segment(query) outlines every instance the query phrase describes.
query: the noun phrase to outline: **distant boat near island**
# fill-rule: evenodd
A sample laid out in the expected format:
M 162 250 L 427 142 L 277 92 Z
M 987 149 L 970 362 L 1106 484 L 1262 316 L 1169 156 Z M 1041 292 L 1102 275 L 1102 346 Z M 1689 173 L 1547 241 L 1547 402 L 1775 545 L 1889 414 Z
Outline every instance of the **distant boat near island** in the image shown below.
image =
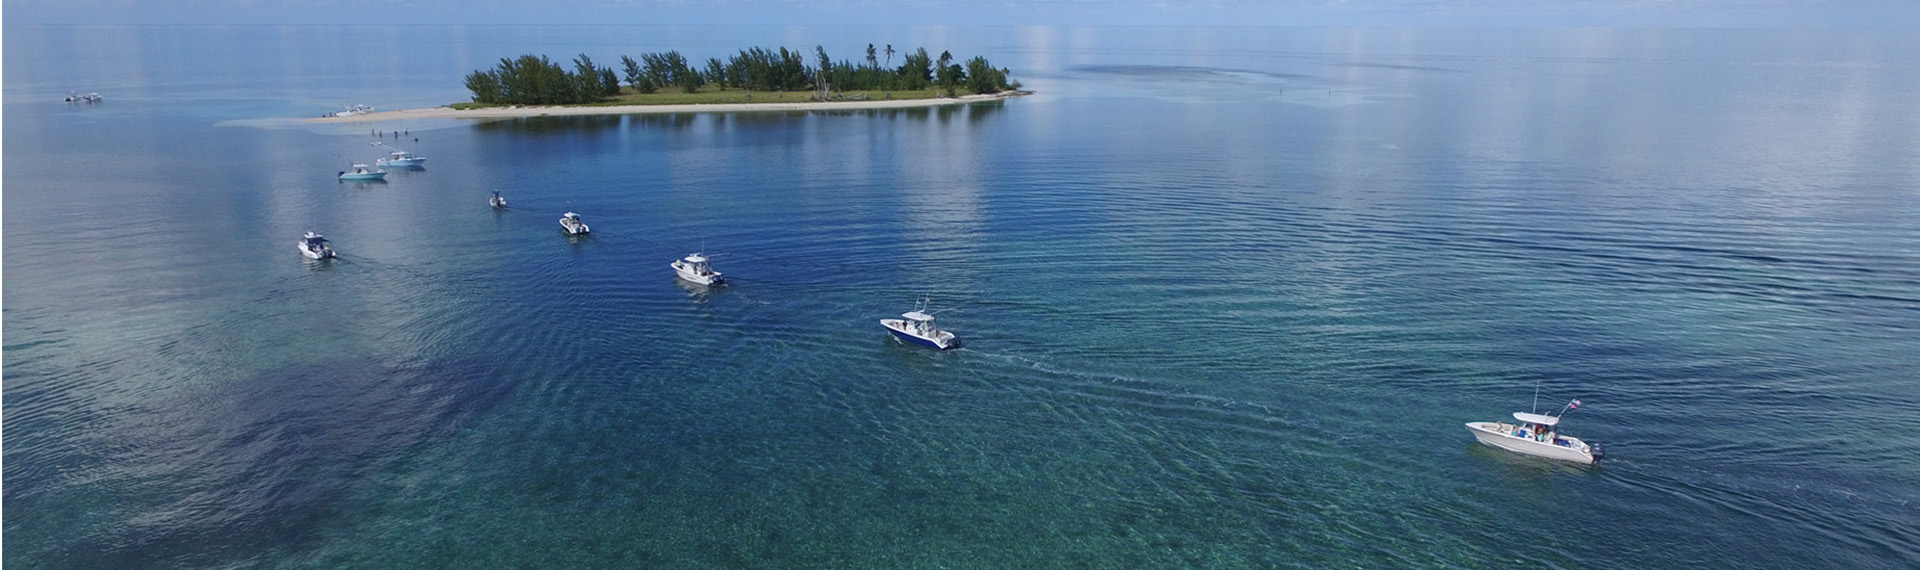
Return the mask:
M 356 105 L 344 106 L 342 110 L 330 113 L 324 116 L 325 118 L 350 117 L 369 114 L 374 112 L 374 108 L 366 105 L 354 104 Z
M 372 145 L 386 150 L 391 151 L 389 156 L 376 159 L 376 164 L 382 167 L 418 167 L 424 163 L 425 158 L 413 155 L 406 151 L 389 146 L 379 141 L 372 141 Z
M 339 180 L 346 181 L 360 181 L 383 180 L 387 173 L 383 170 L 375 169 L 365 164 L 357 163 L 352 165 L 351 169 L 347 171 L 341 171 L 338 175 Z

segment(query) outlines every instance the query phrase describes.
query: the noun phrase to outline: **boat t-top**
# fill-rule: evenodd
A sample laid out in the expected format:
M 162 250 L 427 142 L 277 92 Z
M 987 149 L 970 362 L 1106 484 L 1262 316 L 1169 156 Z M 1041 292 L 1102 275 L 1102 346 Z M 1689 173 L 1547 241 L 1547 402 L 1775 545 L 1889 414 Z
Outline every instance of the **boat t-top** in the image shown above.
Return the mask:
M 916 310 L 903 314 L 901 319 L 883 319 L 879 322 L 899 339 L 911 343 L 942 350 L 954 348 L 960 344 L 957 338 L 952 332 L 940 330 L 934 324 L 935 318 L 926 312 L 926 300 L 916 305 Z
M 490 206 L 497 209 L 503 209 L 507 207 L 507 202 L 501 195 L 499 191 L 495 190 L 489 201 Z
M 589 227 L 580 219 L 579 215 L 573 212 L 566 212 L 559 221 L 565 232 L 571 235 L 589 234 Z
M 322 259 L 335 257 L 334 251 L 330 248 L 329 241 L 320 234 L 309 231 L 298 244 L 301 252 L 310 259 Z
M 679 278 L 702 285 L 714 285 L 722 283 L 723 279 L 722 274 L 713 270 L 710 265 L 708 258 L 701 253 L 692 253 L 682 259 L 674 261 L 670 265 L 676 272 Z
M 391 147 L 379 141 L 372 141 L 371 145 L 391 151 L 390 155 L 376 160 L 376 164 L 385 167 L 413 167 L 423 165 L 425 158 L 412 155 L 406 151 Z
M 365 164 L 354 164 L 350 170 L 340 172 L 339 179 L 345 181 L 383 180 L 387 173 L 384 170 L 376 169 Z
M 1518 412 L 1511 414 L 1516 422 L 1471 422 L 1464 424 L 1480 443 L 1518 453 L 1590 465 L 1605 454 L 1598 444 L 1589 444 L 1577 438 L 1562 435 L 1557 432 L 1557 424 L 1562 420 L 1560 416 Z M 1580 405 L 1577 399 L 1562 410 L 1575 409 Z

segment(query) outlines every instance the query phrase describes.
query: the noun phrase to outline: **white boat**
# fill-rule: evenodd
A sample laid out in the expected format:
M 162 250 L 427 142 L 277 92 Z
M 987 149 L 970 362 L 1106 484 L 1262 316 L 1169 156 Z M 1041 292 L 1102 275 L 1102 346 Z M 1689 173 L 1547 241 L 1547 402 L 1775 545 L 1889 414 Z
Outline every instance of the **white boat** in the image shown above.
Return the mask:
M 572 212 L 566 212 L 559 221 L 566 233 L 573 235 L 587 234 L 590 230 L 587 224 L 582 221 L 576 213 Z
M 383 170 L 375 169 L 365 164 L 354 164 L 351 170 L 347 171 L 343 171 L 339 173 L 339 179 L 345 181 L 383 180 L 387 173 Z
M 320 234 L 309 231 L 298 244 L 300 251 L 307 257 L 311 259 L 322 259 L 335 257 L 335 253 L 331 248 L 328 240 Z
M 957 338 L 952 332 L 940 330 L 934 324 L 935 318 L 925 311 L 925 301 L 922 301 L 915 310 L 902 315 L 903 319 L 883 319 L 879 322 L 892 333 L 895 337 L 907 342 L 942 350 L 954 348 L 960 344 Z
M 679 278 L 702 285 L 714 285 L 722 283 L 723 277 L 721 273 L 712 270 L 709 259 L 701 253 L 693 253 L 679 260 L 674 261 L 670 265 L 676 272 Z
M 503 209 L 507 207 L 507 201 L 501 196 L 500 192 L 496 190 L 497 191 L 493 191 L 493 195 L 489 200 L 490 206 L 497 209 Z
M 1562 435 L 1557 432 L 1556 427 L 1561 418 L 1557 416 L 1517 412 L 1512 415 L 1517 422 L 1471 422 L 1464 424 L 1480 443 L 1518 453 L 1583 464 L 1591 464 L 1604 455 L 1600 445 L 1589 444 L 1577 438 Z M 1577 407 L 1577 402 L 1569 407 Z
M 331 116 L 340 117 L 347 117 L 371 113 L 375 110 L 371 106 L 355 104 L 357 105 L 343 106 L 343 110 L 331 113 Z
M 376 160 L 376 164 L 385 167 L 414 167 L 422 165 L 425 159 L 424 157 L 414 156 L 405 151 L 394 151 L 387 157 L 380 158 Z
M 376 164 L 385 167 L 412 167 L 421 166 L 426 158 L 412 155 L 406 151 L 391 147 L 379 141 L 372 141 L 372 145 L 391 151 L 388 156 L 376 160 Z

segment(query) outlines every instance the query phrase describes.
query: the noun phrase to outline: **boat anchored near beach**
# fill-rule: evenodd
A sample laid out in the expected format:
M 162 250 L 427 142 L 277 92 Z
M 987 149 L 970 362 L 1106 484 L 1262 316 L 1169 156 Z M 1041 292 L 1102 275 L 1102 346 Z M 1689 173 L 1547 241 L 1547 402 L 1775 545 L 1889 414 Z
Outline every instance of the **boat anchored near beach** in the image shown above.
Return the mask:
M 360 181 L 383 180 L 387 173 L 384 170 L 376 169 L 365 164 L 354 164 L 349 171 L 341 171 L 338 176 L 341 181 Z
M 424 157 L 415 156 L 406 151 L 391 147 L 379 141 L 372 141 L 371 145 L 390 151 L 389 156 L 377 159 L 376 164 L 385 167 L 419 167 L 426 161 Z
M 577 213 L 571 212 L 565 212 L 559 221 L 562 226 L 564 231 L 570 235 L 577 235 L 588 234 L 590 230 L 587 224 L 582 221 Z
M 351 106 L 344 105 L 342 110 L 327 114 L 332 117 L 347 117 L 368 114 L 373 112 L 374 108 L 367 105 L 356 104 Z
M 308 258 L 317 260 L 335 257 L 335 253 L 329 245 L 329 241 L 320 234 L 309 231 L 298 243 L 300 251 Z
M 1561 416 L 1514 412 L 1515 424 L 1503 421 L 1489 422 L 1471 422 L 1464 424 L 1480 443 L 1517 453 L 1583 464 L 1591 464 L 1605 455 L 1600 445 L 1587 443 L 1575 437 L 1560 435 L 1556 429 Z M 1562 410 L 1577 409 L 1580 404 L 1579 400 L 1573 400 Z
M 879 322 L 897 338 L 910 343 L 942 350 L 954 348 L 959 345 L 959 341 L 953 333 L 938 329 L 935 325 L 935 317 L 927 312 L 927 300 L 916 304 L 916 310 L 902 314 L 903 319 L 883 319 Z
M 490 206 L 496 209 L 505 209 L 507 206 L 507 201 L 501 195 L 499 191 L 495 190 L 489 201 Z
M 710 286 L 724 283 L 722 274 L 712 269 L 708 258 L 701 253 L 692 253 L 681 259 L 674 261 L 669 265 L 676 271 L 678 278 L 697 284 Z

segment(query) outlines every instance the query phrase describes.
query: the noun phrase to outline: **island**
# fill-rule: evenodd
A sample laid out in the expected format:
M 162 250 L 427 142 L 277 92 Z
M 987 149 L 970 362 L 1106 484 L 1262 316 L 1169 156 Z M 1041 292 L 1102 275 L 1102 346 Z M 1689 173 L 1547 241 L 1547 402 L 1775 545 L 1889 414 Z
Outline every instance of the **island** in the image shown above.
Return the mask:
M 363 113 L 307 119 L 316 122 L 371 122 L 387 120 L 443 118 L 493 118 L 617 114 L 888 109 L 952 105 L 1031 94 L 1009 78 L 1010 70 L 994 67 L 982 56 L 961 63 L 948 51 L 932 57 L 923 47 L 904 54 L 900 67 L 890 64 L 896 51 L 888 44 L 883 52 L 868 44 L 864 62 L 833 61 L 822 46 L 815 46 L 816 65 L 809 66 L 798 49 L 749 47 L 726 59 L 712 58 L 698 67 L 677 51 L 642 54 L 640 58 L 621 56 L 625 85 L 611 67 L 598 66 L 584 53 L 574 58 L 571 71 L 544 56 L 529 54 L 501 61 L 493 70 L 477 70 L 465 78 L 473 100 L 437 108 Z

